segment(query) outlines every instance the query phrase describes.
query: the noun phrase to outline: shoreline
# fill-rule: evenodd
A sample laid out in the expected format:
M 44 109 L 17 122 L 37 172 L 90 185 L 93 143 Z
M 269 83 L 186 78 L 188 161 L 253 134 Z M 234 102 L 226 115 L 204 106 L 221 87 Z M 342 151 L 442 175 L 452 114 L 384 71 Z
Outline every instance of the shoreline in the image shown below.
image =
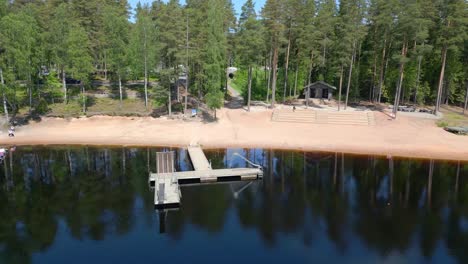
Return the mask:
M 408 152 L 403 150 L 387 151 L 374 151 L 367 149 L 366 150 L 338 149 L 305 147 L 281 146 L 253 145 L 234 145 L 212 144 L 207 145 L 201 144 L 202 148 L 207 150 L 228 149 L 239 148 L 254 149 L 277 150 L 282 151 L 305 152 L 314 153 L 333 154 L 335 153 L 349 155 L 366 156 L 385 157 L 390 156 L 394 159 L 408 159 L 431 160 L 439 160 L 443 161 L 456 162 L 460 161 L 464 162 L 468 162 L 468 157 L 462 156 L 461 158 L 457 156 L 444 153 L 431 152 L 424 155 L 417 151 Z M 145 144 L 131 143 L 127 144 L 119 143 L 79 143 L 70 141 L 56 142 L 47 142 L 49 143 L 35 141 L 33 142 L 23 141 L 15 142 L 14 146 L 41 147 L 56 147 L 65 146 L 82 147 L 86 146 L 93 147 L 103 147 L 116 148 L 120 147 L 131 148 L 133 147 L 138 148 L 150 147 L 148 148 L 185 148 L 190 144 L 168 144 L 158 143 L 149 145 Z
M 249 112 L 239 109 L 225 109 L 218 110 L 219 118 L 218 122 L 208 123 L 145 117 L 114 117 L 100 116 L 67 120 L 58 118 L 45 118 L 41 121 L 18 127 L 15 138 L 9 138 L 4 133 L 0 134 L 0 145 L 32 146 L 37 145 L 71 145 L 143 147 L 183 147 L 196 142 L 206 149 L 235 148 L 256 148 L 313 152 L 342 153 L 360 155 L 389 156 L 400 158 L 433 159 L 456 161 L 468 161 L 468 137 L 451 134 L 436 126 L 433 120 L 401 116 L 396 120 L 390 120 L 384 113 L 374 112 L 376 124 L 372 126 L 319 124 L 276 122 L 271 121 L 271 110 L 256 110 Z

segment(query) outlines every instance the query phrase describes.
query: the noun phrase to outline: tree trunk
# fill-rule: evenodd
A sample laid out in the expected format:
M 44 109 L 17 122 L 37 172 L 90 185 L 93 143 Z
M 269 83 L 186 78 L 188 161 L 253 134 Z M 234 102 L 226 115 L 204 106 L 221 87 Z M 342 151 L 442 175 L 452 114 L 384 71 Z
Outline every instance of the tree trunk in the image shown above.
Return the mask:
M 466 82 L 467 91 L 466 89 L 465 101 L 464 105 L 463 112 L 462 111 L 463 115 L 464 115 L 467 108 L 468 100 L 468 79 Z
M 62 85 L 64 93 L 64 101 L 66 105 L 68 103 L 67 92 L 66 78 L 66 74 L 64 69 L 62 69 Z
M 308 75 L 307 90 L 305 91 L 306 95 L 306 107 L 308 107 L 309 106 L 310 92 L 311 77 L 313 64 L 313 51 L 311 51 L 310 62 Z
M 169 117 L 172 117 L 172 105 L 171 90 L 169 87 L 168 98 L 168 105 Z
M 272 52 L 270 49 L 269 62 L 268 76 L 267 87 L 267 94 L 266 101 L 268 104 L 269 100 L 269 96 L 270 88 L 271 78 L 272 62 Z
M 29 72 L 28 75 L 28 84 L 29 90 L 28 88 L 29 96 L 29 112 L 31 115 L 32 111 L 32 79 L 31 72 Z M 31 69 L 31 61 L 29 58 L 29 69 Z
M 326 42 L 325 40 L 327 39 L 326 35 L 324 39 L 323 50 L 323 54 L 322 67 L 324 67 L 326 62 Z
M 422 56 L 418 56 L 418 63 L 417 74 L 416 85 L 414 93 L 414 104 L 417 104 L 417 99 L 418 91 L 420 83 L 420 72 L 421 68 Z
M 352 73 L 354 61 L 355 51 L 355 41 L 353 44 L 352 56 L 351 56 L 349 72 L 348 79 L 346 94 L 344 109 L 345 110 L 346 110 L 348 102 L 349 93 L 352 77 Z
M 440 104 L 442 93 L 443 82 L 445 70 L 446 60 L 447 51 L 447 47 L 445 45 L 442 49 L 442 65 L 440 73 L 439 81 L 438 86 L 438 90 L 435 109 L 435 112 L 436 116 L 438 111 L 439 113 L 440 108 Z
M 378 101 L 379 104 L 381 101 L 382 90 L 383 86 L 384 76 L 384 70 L 386 51 L 386 37 L 384 40 L 384 44 L 382 53 L 382 57 L 380 70 L 379 83 Z
M 32 111 L 32 84 L 30 81 L 28 84 L 29 103 L 29 112 L 31 115 Z
M 342 90 L 343 76 L 344 67 L 342 63 L 340 73 L 339 87 L 338 96 L 338 111 L 340 111 L 341 99 Z
M 403 80 L 404 76 L 404 69 L 405 63 L 406 62 L 402 61 L 400 62 L 399 73 L 399 78 L 397 82 L 397 84 L 395 98 L 393 110 L 393 118 L 396 118 L 398 110 L 400 100 L 402 85 Z M 406 58 L 407 48 L 407 42 L 404 42 L 402 47 L 402 51 L 401 53 L 403 61 Z
M 3 71 L 1 67 L 0 69 L 0 85 L 2 89 L 3 104 L 5 117 L 7 124 L 9 123 L 9 116 L 6 97 L 5 91 L 6 89 L 3 75 Z
M 265 53 L 264 62 L 264 80 L 266 84 L 267 82 L 268 78 L 268 74 L 267 76 L 268 72 L 267 68 L 268 66 L 268 58 L 266 54 Z M 267 88 L 268 90 L 268 87 Z
M 286 94 L 288 83 L 288 77 L 289 59 L 290 51 L 291 39 L 291 35 L 290 31 L 289 31 L 287 51 L 286 57 L 285 72 L 284 88 L 283 95 L 283 103 L 284 103 L 286 98 Z
M 297 93 L 297 85 L 298 77 L 299 63 L 299 59 L 296 66 L 295 78 L 294 85 L 294 94 L 293 92 L 294 99 L 296 97 Z M 291 97 L 291 94 L 290 95 Z
M 277 76 L 277 72 L 278 54 L 278 48 L 276 45 L 278 44 L 274 44 L 275 46 L 273 52 L 273 65 L 272 72 L 273 70 L 272 77 L 272 96 L 271 107 L 274 108 L 275 104 L 276 86 Z
M 147 111 L 148 109 L 148 79 L 147 62 L 147 57 L 145 53 L 144 64 L 144 83 L 145 101 L 145 107 Z
M 187 13 L 186 20 L 186 64 L 186 82 L 184 104 L 184 116 L 186 115 L 187 111 L 188 98 L 189 88 L 189 70 L 190 72 L 189 63 L 189 55 L 188 51 L 189 47 L 189 22 L 188 15 Z
M 104 79 L 107 80 L 107 57 L 105 52 L 104 55 L 104 75 L 105 73 Z
M 247 103 L 248 111 L 250 112 L 251 95 L 251 91 L 252 75 L 252 67 L 253 66 L 249 65 L 248 72 L 248 99 Z
M 375 96 L 375 88 L 376 74 L 377 68 L 376 70 L 377 64 L 377 57 L 378 56 L 374 55 L 373 71 L 372 78 L 372 82 L 369 93 L 369 100 L 370 102 L 374 102 Z
M 143 28 L 144 32 L 144 79 L 145 77 L 144 83 L 145 101 L 145 107 L 147 111 L 148 109 L 148 78 L 147 59 L 147 36 L 146 27 L 144 24 Z
M 86 113 L 86 101 L 85 88 L 83 84 L 81 84 L 82 95 L 83 101 L 83 113 Z
M 357 56 L 355 51 L 355 53 L 356 69 L 355 68 L 356 73 L 356 77 L 354 81 L 355 82 L 355 86 L 357 90 L 353 95 L 354 100 L 357 100 L 357 95 L 359 95 L 359 84 L 360 70 L 361 60 L 362 44 L 360 41 L 358 45 Z
M 188 102 L 189 84 L 189 67 L 187 63 L 186 78 L 186 88 L 184 102 L 184 116 L 187 112 Z
M 123 95 L 122 89 L 121 76 L 119 72 L 118 77 L 119 88 L 120 102 L 120 109 L 122 109 L 122 105 Z

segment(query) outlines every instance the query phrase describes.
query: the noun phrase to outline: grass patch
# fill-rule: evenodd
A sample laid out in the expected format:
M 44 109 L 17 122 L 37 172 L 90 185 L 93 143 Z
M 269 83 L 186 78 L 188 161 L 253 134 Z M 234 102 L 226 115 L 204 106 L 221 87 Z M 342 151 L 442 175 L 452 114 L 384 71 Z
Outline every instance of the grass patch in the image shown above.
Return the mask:
M 49 111 L 48 116 L 61 117 L 75 117 L 80 115 L 82 110 L 82 105 L 80 104 L 76 101 L 72 101 L 67 104 L 63 103 L 58 103 L 50 105 L 49 106 Z
M 88 100 L 87 115 L 109 115 L 118 116 L 149 115 L 152 109 L 151 100 L 149 103 L 148 110 L 145 108 L 144 101 L 139 99 L 124 99 L 121 106 L 119 100 L 108 98 L 92 98 Z M 67 104 L 61 103 L 49 105 L 49 109 L 48 116 L 61 117 L 75 117 L 83 115 L 81 102 L 74 100 Z
M 452 126 L 463 126 L 468 127 L 468 116 L 466 115 L 462 115 L 461 113 L 450 110 L 443 110 L 444 117 L 440 120 L 436 124 L 441 127 Z
M 124 114 L 129 113 L 136 113 L 134 112 L 141 113 L 148 112 L 145 107 L 144 101 L 139 99 L 126 99 L 122 100 L 122 105 L 119 100 L 108 98 L 96 98 L 92 104 L 88 107 L 87 111 L 89 112 L 116 113 L 120 113 Z M 151 109 L 151 101 L 149 106 L 148 109 Z

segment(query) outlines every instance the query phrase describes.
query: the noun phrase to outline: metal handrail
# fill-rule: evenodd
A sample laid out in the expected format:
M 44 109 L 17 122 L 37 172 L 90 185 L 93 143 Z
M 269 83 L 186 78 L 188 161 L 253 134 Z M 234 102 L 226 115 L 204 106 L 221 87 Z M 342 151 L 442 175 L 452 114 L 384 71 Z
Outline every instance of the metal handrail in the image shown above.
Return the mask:
M 234 155 L 238 156 L 251 165 L 263 171 L 263 167 L 261 165 L 257 164 L 254 163 L 241 155 L 239 153 L 235 152 L 233 155 L 234 157 Z

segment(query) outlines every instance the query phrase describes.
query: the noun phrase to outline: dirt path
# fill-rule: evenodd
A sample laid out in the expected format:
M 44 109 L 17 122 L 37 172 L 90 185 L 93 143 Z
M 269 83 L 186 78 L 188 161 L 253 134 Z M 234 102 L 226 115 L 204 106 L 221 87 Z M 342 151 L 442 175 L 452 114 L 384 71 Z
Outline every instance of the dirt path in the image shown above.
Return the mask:
M 197 142 L 207 148 L 241 147 L 289 149 L 313 151 L 343 152 L 365 154 L 388 155 L 424 158 L 463 160 L 468 161 L 468 136 L 459 136 L 448 133 L 434 125 L 434 121 L 401 116 L 396 121 L 383 114 L 376 111 L 376 126 L 368 126 L 271 122 L 271 111 L 263 108 L 254 109 L 249 113 L 242 109 L 225 109 L 218 110 L 219 121 L 211 123 L 187 122 L 179 120 L 168 120 L 164 118 L 95 117 L 66 120 L 51 118 L 45 118 L 40 122 L 17 128 L 16 139 L 8 138 L 4 131 L 0 136 L 0 145 L 61 144 L 162 146 L 183 146 Z

